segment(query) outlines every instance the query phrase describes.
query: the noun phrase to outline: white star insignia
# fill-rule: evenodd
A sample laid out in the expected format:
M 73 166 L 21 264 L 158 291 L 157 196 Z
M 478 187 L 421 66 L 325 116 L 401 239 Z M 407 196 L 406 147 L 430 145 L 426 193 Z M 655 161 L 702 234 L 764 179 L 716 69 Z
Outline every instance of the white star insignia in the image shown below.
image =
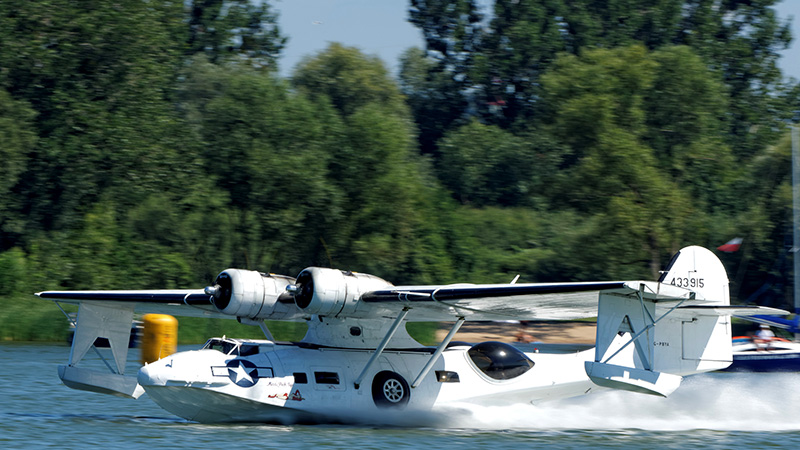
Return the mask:
M 253 384 L 253 379 L 249 374 L 246 367 L 245 368 L 243 364 L 240 360 L 238 367 L 228 369 L 235 374 L 234 383 L 238 383 L 240 380 L 244 379 Z

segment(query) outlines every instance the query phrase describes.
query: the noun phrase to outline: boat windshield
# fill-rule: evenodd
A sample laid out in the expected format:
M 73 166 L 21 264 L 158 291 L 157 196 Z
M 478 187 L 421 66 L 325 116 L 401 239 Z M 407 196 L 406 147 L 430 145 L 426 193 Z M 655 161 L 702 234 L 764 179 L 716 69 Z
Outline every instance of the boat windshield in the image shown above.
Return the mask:
M 203 349 L 207 349 L 216 350 L 221 352 L 227 355 L 239 355 L 239 343 L 229 340 L 222 338 L 212 338 L 207 341 L 203 347 Z

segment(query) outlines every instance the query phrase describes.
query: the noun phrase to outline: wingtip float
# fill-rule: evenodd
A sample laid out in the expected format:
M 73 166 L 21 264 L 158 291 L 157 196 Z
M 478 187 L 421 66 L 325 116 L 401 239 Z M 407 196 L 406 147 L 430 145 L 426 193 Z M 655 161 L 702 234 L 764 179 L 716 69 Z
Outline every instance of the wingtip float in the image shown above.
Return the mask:
M 69 362 L 59 373 L 68 387 L 137 397 L 143 389 L 162 408 L 185 419 L 201 422 L 338 422 L 371 416 L 377 423 L 386 415 L 417 411 L 436 412 L 457 404 L 496 406 L 538 402 L 581 395 L 600 389 L 620 389 L 665 397 L 678 388 L 684 376 L 722 369 L 732 363 L 730 315 L 784 313 L 775 309 L 730 307 L 727 275 L 718 258 L 707 249 L 692 246 L 680 250 L 658 281 L 622 281 L 579 283 L 524 283 L 481 285 L 397 286 L 371 275 L 321 268 L 306 268 L 295 278 L 236 269 L 224 270 L 206 289 L 150 291 L 51 291 L 35 294 L 44 299 L 79 304 L 77 327 Z M 128 336 L 134 311 L 206 317 L 227 317 L 263 327 L 265 340 L 210 339 L 201 350 L 178 352 L 140 368 L 137 377 L 124 376 Z M 451 344 L 456 331 L 466 320 L 566 320 L 597 316 L 596 348 L 571 354 L 533 353 L 506 343 Z M 455 323 L 445 339 L 435 348 L 422 346 L 405 331 L 405 323 L 415 321 L 447 321 Z M 264 320 L 306 320 L 310 328 L 300 343 L 276 343 L 264 324 Z M 97 337 L 108 338 L 114 358 L 107 374 L 78 366 Z

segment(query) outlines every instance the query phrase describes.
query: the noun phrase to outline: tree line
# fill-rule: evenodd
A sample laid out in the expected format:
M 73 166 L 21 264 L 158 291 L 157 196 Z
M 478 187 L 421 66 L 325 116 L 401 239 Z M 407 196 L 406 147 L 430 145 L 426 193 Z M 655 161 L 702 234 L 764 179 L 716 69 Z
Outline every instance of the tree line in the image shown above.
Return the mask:
M 778 53 L 792 42 L 788 23 L 777 18 L 773 0 L 616 0 L 610 1 L 496 0 L 486 9 L 474 0 L 410 0 L 409 19 L 423 34 L 426 46 L 405 51 L 396 78 L 378 58 L 336 43 L 301 61 L 285 79 L 277 70 L 286 41 L 270 3 L 229 0 L 123 2 L 53 0 L 0 3 L 0 258 L 3 322 L 13 324 L 3 337 L 35 337 L 30 329 L 50 327 L 52 306 L 31 298 L 31 292 L 42 290 L 202 287 L 224 268 L 235 267 L 293 275 L 311 264 L 372 273 L 395 283 L 507 282 L 519 273 L 523 282 L 654 278 L 676 250 L 692 244 L 715 247 L 736 236 L 745 238 L 740 253 L 721 255 L 729 271 L 735 299 L 787 307 L 787 238 L 791 231 L 790 143 L 786 127 L 800 116 L 800 86 L 777 68 Z

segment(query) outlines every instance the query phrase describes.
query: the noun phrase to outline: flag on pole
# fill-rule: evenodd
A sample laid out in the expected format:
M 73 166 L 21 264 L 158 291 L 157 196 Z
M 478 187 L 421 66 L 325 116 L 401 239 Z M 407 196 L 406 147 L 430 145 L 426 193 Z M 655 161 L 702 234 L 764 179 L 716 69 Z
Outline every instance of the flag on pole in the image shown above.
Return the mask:
M 729 241 L 721 246 L 717 247 L 717 250 L 724 252 L 734 252 L 738 251 L 742 243 L 743 239 L 738 237 Z

